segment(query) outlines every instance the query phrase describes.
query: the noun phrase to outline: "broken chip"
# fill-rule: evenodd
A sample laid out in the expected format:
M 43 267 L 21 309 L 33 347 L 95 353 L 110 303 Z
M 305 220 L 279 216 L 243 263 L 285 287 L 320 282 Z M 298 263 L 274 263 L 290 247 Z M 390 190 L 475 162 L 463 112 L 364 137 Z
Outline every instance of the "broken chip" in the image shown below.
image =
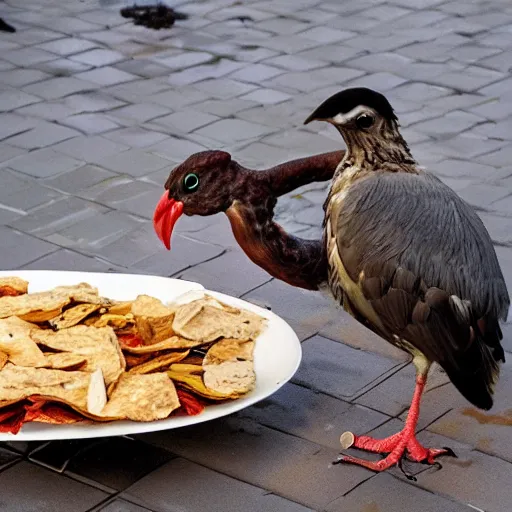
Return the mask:
M 188 339 L 205 342 L 213 341 L 222 337 L 246 340 L 255 339 L 261 330 L 264 319 L 247 311 L 237 310 L 233 308 L 229 311 L 220 306 L 213 306 L 209 297 L 206 301 L 202 299 L 180 306 L 176 311 L 173 323 L 173 328 L 178 335 Z
M 86 364 L 87 360 L 85 357 L 77 354 L 66 352 L 58 352 L 54 353 L 46 353 L 45 356 L 48 362 L 50 367 L 54 369 L 67 370 L 76 370 L 80 369 Z
M 99 304 L 80 304 L 66 310 L 56 317 L 49 320 L 50 326 L 56 330 L 68 328 L 77 324 L 101 307 Z
M 178 336 L 174 336 L 170 338 L 150 345 L 144 345 L 132 347 L 130 346 L 124 346 L 124 351 L 135 354 L 140 354 L 156 352 L 164 350 L 168 350 L 190 348 L 205 344 L 201 341 L 190 340 Z
M 180 405 L 175 387 L 171 379 L 164 373 L 140 374 L 124 373 L 117 383 L 107 403 L 100 413 L 105 416 L 147 422 L 167 418 L 173 410 L 177 409 Z
M 0 319 L 0 350 L 7 355 L 9 360 L 15 365 L 29 367 L 43 367 L 48 366 L 48 362 L 40 349 L 30 336 L 31 331 L 38 328 L 32 324 L 13 316 L 4 319 Z
M 174 363 L 181 361 L 187 357 L 190 351 L 179 352 L 177 351 L 168 354 L 164 354 L 132 367 L 128 371 L 128 373 L 132 373 L 143 374 L 150 373 L 155 371 L 164 369 Z
M 235 395 L 242 395 L 247 393 L 253 389 L 256 379 L 253 366 L 253 361 L 254 341 L 243 341 L 231 339 L 223 339 L 211 347 L 207 353 L 203 361 L 203 382 L 207 388 L 222 394 Z
M 172 324 L 174 317 L 174 310 L 164 305 L 159 299 L 145 295 L 139 295 L 132 305 L 132 312 L 138 332 L 146 345 L 153 344 L 171 337 L 174 335 Z
M 0 318 L 5 318 L 11 316 L 17 316 L 27 321 L 39 323 L 47 321 L 57 316 L 66 305 L 73 303 L 99 303 L 108 302 L 107 299 L 99 298 L 97 289 L 92 287 L 86 283 L 81 283 L 75 286 L 65 286 L 57 287 L 50 291 L 19 295 L 17 296 L 8 296 L 0 297 Z
M 31 331 L 31 338 L 38 344 L 54 350 L 73 353 L 84 357 L 87 361 L 83 370 L 90 373 L 101 367 L 107 385 L 117 380 L 126 367 L 125 360 L 113 329 L 109 327 L 98 328 L 80 325 L 54 332 L 49 330 Z
M 20 278 L 13 276 L 6 277 L 0 277 L 0 297 L 7 296 L 17 296 L 25 294 L 28 292 L 28 282 Z
M 203 381 L 202 376 L 191 373 L 169 370 L 168 369 L 167 374 L 172 381 L 178 382 L 186 388 L 192 391 L 202 397 L 212 400 L 227 400 L 233 398 L 233 396 L 228 394 L 219 393 L 211 389 L 207 388 Z
M 0 372 L 0 400 L 6 400 L 10 401 L 21 400 L 33 395 L 40 395 L 50 399 L 55 397 L 84 410 L 88 410 L 88 398 L 89 388 L 92 383 L 97 388 L 97 376 L 93 378 L 92 373 L 66 371 L 41 368 L 31 368 L 18 366 L 8 363 Z

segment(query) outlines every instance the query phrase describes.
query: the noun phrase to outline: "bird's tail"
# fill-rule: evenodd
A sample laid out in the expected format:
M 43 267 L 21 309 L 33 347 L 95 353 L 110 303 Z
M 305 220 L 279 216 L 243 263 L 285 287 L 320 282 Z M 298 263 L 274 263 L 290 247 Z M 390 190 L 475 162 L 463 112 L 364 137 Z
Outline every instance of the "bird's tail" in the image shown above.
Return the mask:
M 448 376 L 457 389 L 467 400 L 480 409 L 489 410 L 493 405 L 493 399 L 494 389 L 500 373 L 500 361 L 505 361 L 504 352 L 500 342 L 502 338 L 502 333 L 497 320 L 487 318 L 485 322 L 479 322 L 471 327 L 472 339 L 467 349 L 457 355 L 456 365 L 446 365 L 445 370 Z

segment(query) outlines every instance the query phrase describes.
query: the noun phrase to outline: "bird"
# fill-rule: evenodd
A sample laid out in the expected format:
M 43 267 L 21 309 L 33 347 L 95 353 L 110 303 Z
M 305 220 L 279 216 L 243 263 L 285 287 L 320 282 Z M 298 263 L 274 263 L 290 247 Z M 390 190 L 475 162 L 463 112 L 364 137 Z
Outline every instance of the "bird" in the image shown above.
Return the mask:
M 341 437 L 342 445 L 385 455 L 380 461 L 370 461 L 342 454 L 337 462 L 357 464 L 375 471 L 382 471 L 402 461 L 405 455 L 414 461 L 432 464 L 439 455 L 455 455 L 449 448 L 425 448 L 418 442 L 415 432 L 419 415 L 420 402 L 432 362 L 439 364 L 460 393 L 476 407 L 487 410 L 493 406 L 493 390 L 499 375 L 499 363 L 505 361 L 499 320 L 506 320 L 510 303 L 507 287 L 489 234 L 475 211 L 441 180 L 418 165 L 400 131 L 398 119 L 387 97 L 369 88 L 357 87 L 343 90 L 326 99 L 304 122 L 323 121 L 332 124 L 344 139 L 347 150 L 334 175 L 324 207 L 325 213 L 323 238 L 328 258 L 328 286 L 335 300 L 354 317 L 384 339 L 410 354 L 416 370 L 416 386 L 403 431 L 381 440 L 345 432 Z
M 230 154 L 224 151 L 212 150 L 194 154 L 172 170 L 165 184 L 165 190 L 154 212 L 153 223 L 157 235 L 169 251 L 174 225 L 182 214 L 208 216 L 223 212 L 227 215 L 237 242 L 251 260 L 271 275 L 293 286 L 309 290 L 318 290 L 327 280 L 327 260 L 324 246 L 320 240 L 307 240 L 288 234 L 273 218 L 277 198 L 305 184 L 330 180 L 345 151 L 335 151 L 289 161 L 265 170 L 256 171 L 244 167 L 232 159 Z
M 344 89 L 324 101 L 304 122 L 325 121 L 335 126 L 345 141 L 347 149 L 340 155 L 333 173 L 331 160 L 323 178 L 332 179 L 325 205 L 322 240 L 306 241 L 287 234 L 272 218 L 276 198 L 323 173 L 318 169 L 308 175 L 307 166 L 300 166 L 294 178 L 295 165 L 285 166 L 286 172 L 247 173 L 224 152 L 207 152 L 192 156 L 171 172 L 154 216 L 155 230 L 168 247 L 174 223 L 181 214 L 208 215 L 224 211 L 228 217 L 237 241 L 251 260 L 277 278 L 297 287 L 312 290 L 328 290 L 335 301 L 357 320 L 385 340 L 410 354 L 416 370 L 415 388 L 405 424 L 401 431 L 385 439 L 375 439 L 346 432 L 341 435 L 342 449 L 352 447 L 383 455 L 382 460 L 372 461 L 341 454 L 336 462 L 356 464 L 378 472 L 403 463 L 404 458 L 433 465 L 440 455 L 455 455 L 449 448 L 426 448 L 415 438 L 420 404 L 431 364 L 437 363 L 464 397 L 480 409 L 492 408 L 494 386 L 499 376 L 499 363 L 505 360 L 499 320 L 506 320 L 510 299 L 490 236 L 474 210 L 438 178 L 418 165 L 400 132 L 398 119 L 388 100 L 381 93 L 365 88 Z

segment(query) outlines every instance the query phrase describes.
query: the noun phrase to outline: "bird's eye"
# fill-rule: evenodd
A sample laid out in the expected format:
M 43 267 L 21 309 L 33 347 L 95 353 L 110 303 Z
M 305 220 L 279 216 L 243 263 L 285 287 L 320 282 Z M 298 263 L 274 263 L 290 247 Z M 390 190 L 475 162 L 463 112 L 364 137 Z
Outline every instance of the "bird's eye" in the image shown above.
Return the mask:
M 362 114 L 356 119 L 356 123 L 359 128 L 363 129 L 367 129 L 371 127 L 373 125 L 374 121 L 374 117 L 368 114 Z
M 190 173 L 185 176 L 183 180 L 183 185 L 185 192 L 192 192 L 196 190 L 199 186 L 199 179 L 197 175 L 193 173 Z

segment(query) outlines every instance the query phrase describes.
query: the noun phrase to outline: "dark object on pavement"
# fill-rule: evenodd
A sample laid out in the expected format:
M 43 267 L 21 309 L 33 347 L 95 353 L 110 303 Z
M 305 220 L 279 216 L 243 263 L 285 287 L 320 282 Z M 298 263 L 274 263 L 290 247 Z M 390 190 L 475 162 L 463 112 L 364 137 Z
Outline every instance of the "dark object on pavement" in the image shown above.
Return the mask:
M 1 18 L 0 19 L 0 31 L 8 32 L 11 33 L 15 33 L 16 31 L 16 29 L 7 23 Z
M 157 30 L 168 28 L 172 28 L 176 20 L 188 19 L 187 15 L 179 13 L 168 7 L 162 4 L 158 4 L 153 6 L 134 6 L 121 9 L 120 13 L 125 18 L 134 18 L 134 24 Z

